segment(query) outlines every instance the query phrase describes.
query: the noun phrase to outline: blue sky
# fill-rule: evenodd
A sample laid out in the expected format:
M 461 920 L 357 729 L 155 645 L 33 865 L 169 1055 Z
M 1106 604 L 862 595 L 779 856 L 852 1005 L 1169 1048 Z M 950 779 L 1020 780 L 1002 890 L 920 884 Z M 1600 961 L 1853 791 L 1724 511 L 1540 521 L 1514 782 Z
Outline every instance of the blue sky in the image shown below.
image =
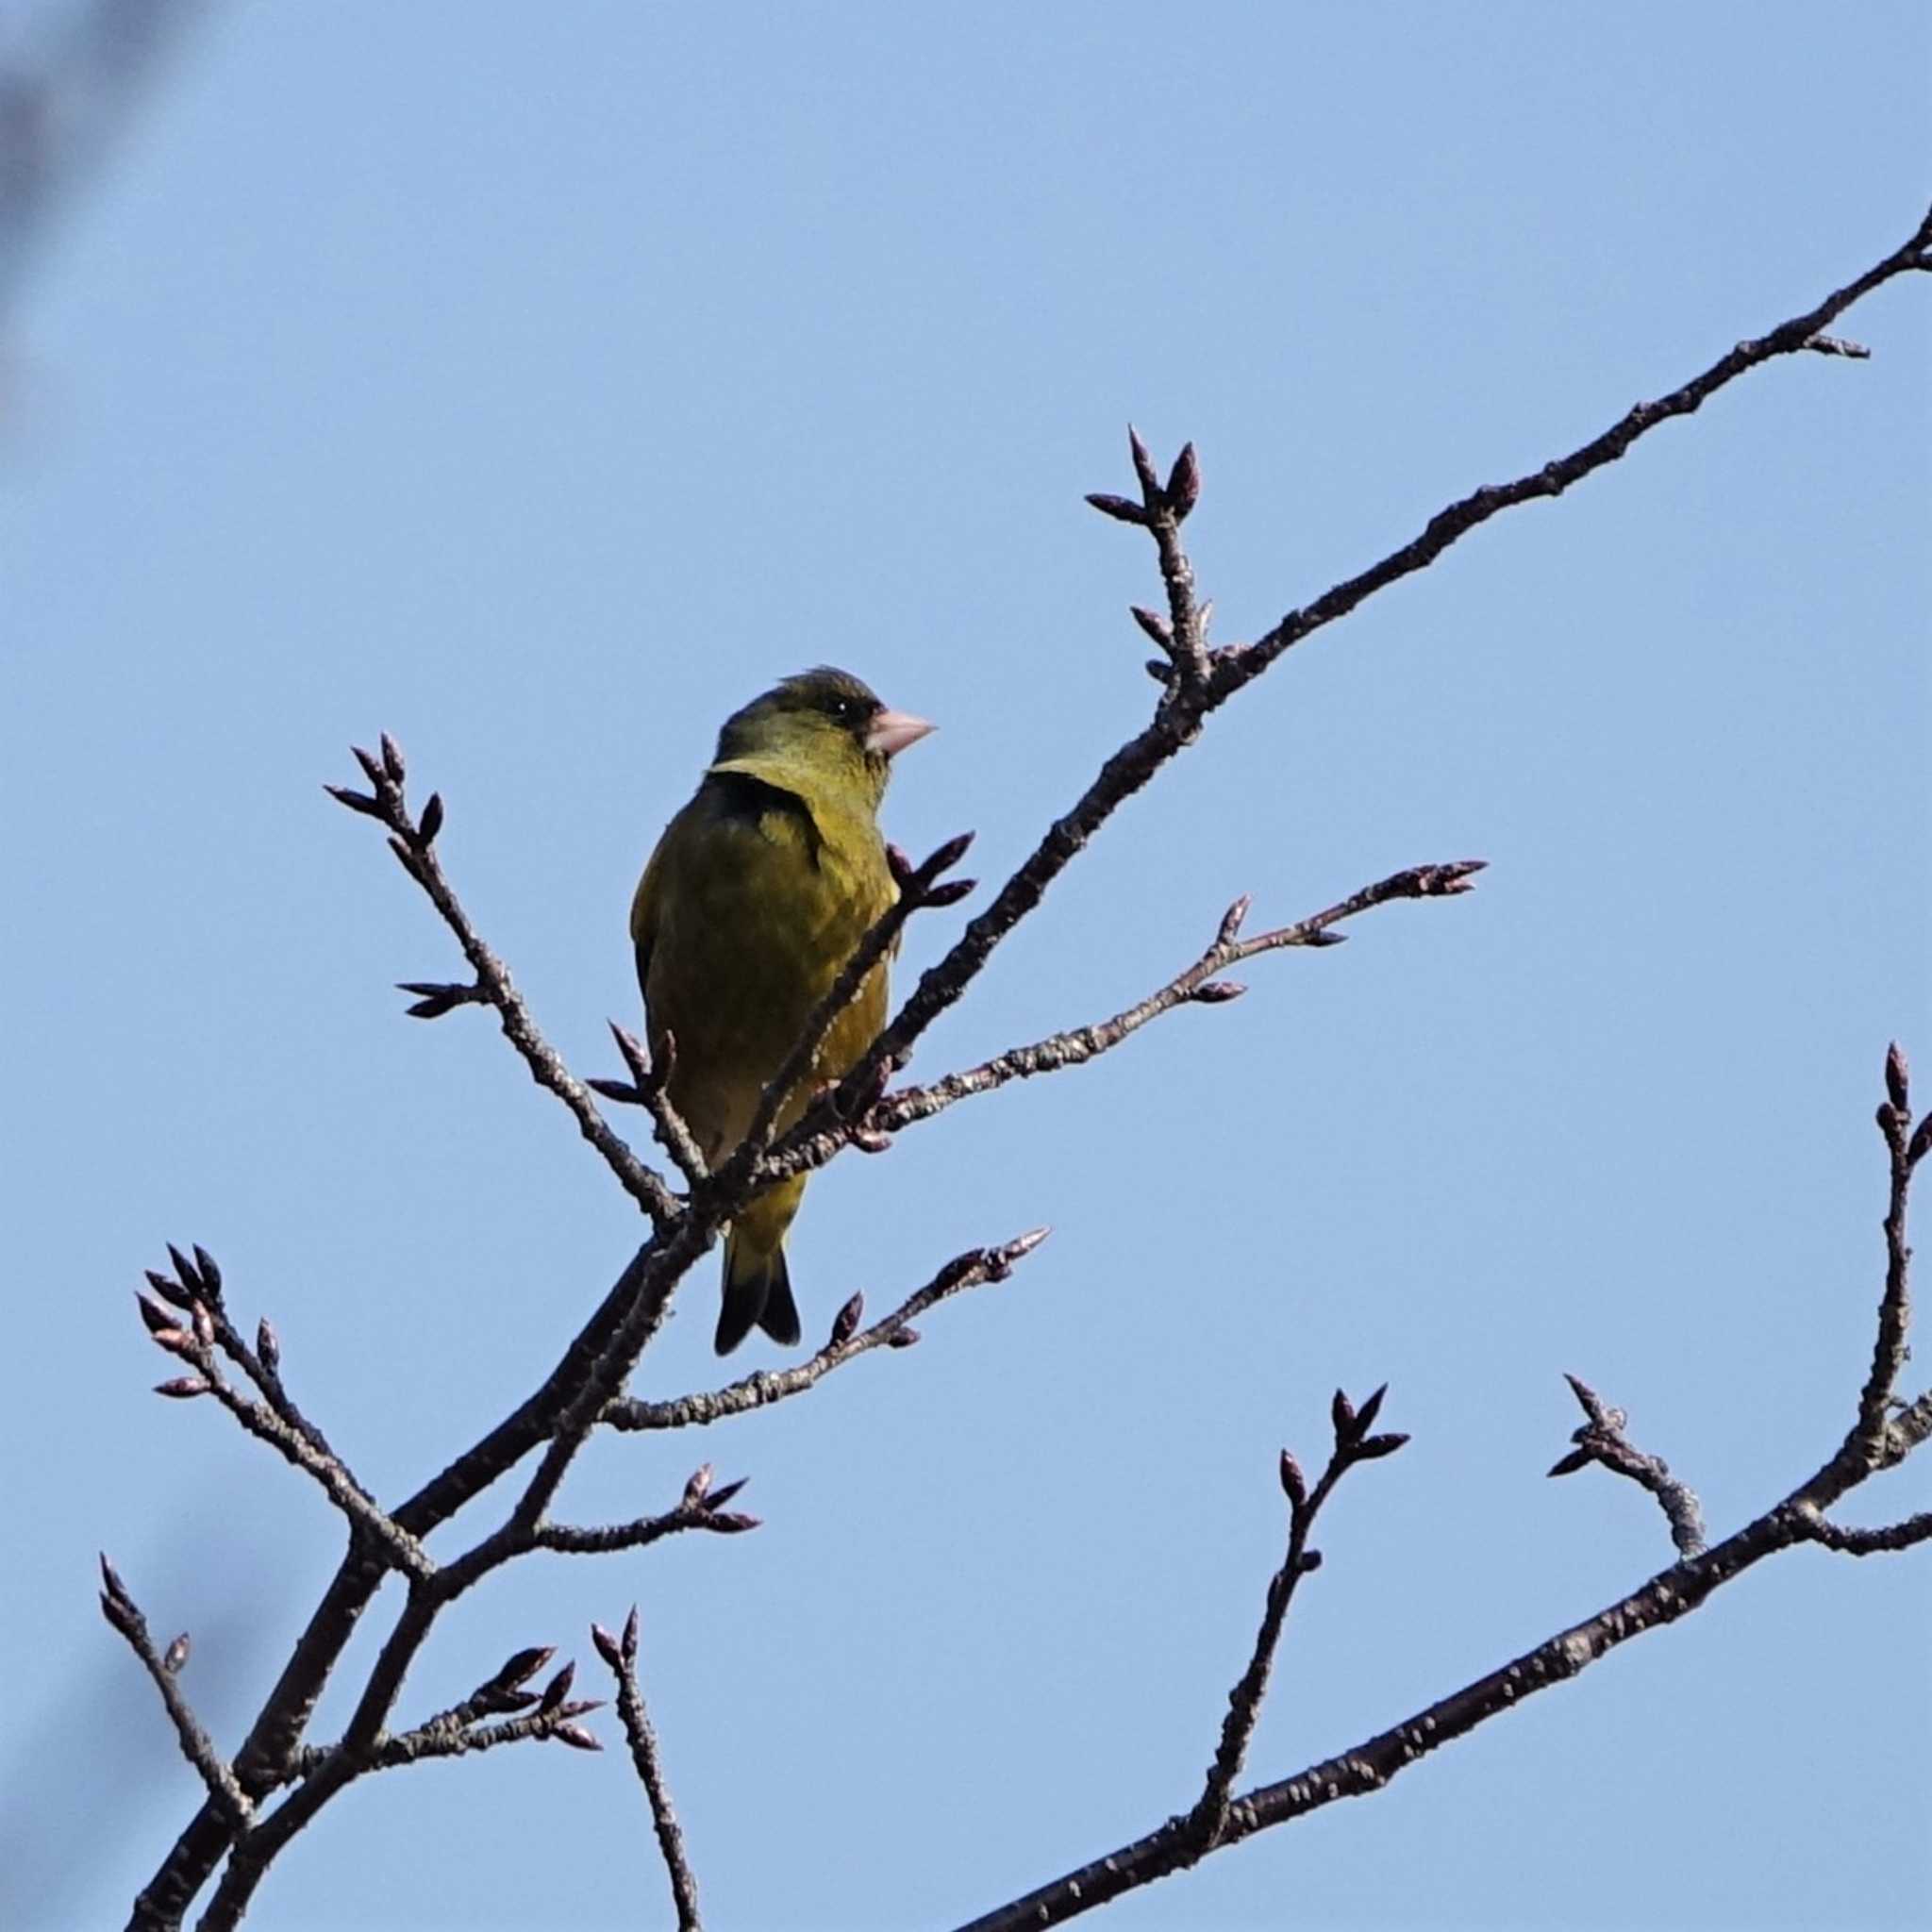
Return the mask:
M 625 921 L 632 880 L 729 709 L 780 673 L 829 658 L 943 727 L 905 758 L 885 818 L 908 849 L 974 826 L 982 875 L 1008 870 L 1152 702 L 1127 606 L 1158 591 L 1146 544 L 1079 503 L 1128 481 L 1122 425 L 1200 446 L 1208 489 L 1188 533 L 1220 640 L 1243 638 L 1410 536 L 1445 499 L 1554 457 L 1890 250 L 1924 210 L 1929 25 L 1919 7 L 1353 8 L 474 8 L 425 3 L 217 10 L 43 257 L 10 325 L 0 474 L 11 1336 L 5 1888 L 10 1924 L 112 1924 L 196 1800 L 148 1685 L 94 1612 L 93 1551 L 110 1550 L 156 1626 L 194 1632 L 188 1690 L 232 1745 L 340 1552 L 327 1504 L 207 1404 L 166 1404 L 127 1295 L 171 1238 L 213 1249 L 240 1310 L 274 1317 L 291 1387 L 380 1493 L 410 1489 L 541 1375 L 632 1247 L 636 1214 L 479 1014 L 408 1023 L 391 981 L 454 976 L 453 949 L 372 832 L 321 794 L 385 726 L 450 807 L 443 861 L 557 1042 L 584 1073 L 616 1072 L 604 1021 L 637 1013 Z M 1474 897 L 1373 914 L 1344 948 L 1257 962 L 1241 1004 L 1178 1013 L 1094 1068 L 969 1105 L 816 1180 L 792 1243 L 808 1339 L 856 1286 L 887 1307 L 962 1246 L 1055 1224 L 1021 1275 L 935 1314 L 919 1350 L 858 1362 L 798 1403 L 703 1435 L 599 1441 L 565 1494 L 577 1521 L 659 1507 L 701 1459 L 752 1478 L 757 1535 L 524 1566 L 458 1607 L 409 1678 L 406 1720 L 449 1704 L 525 1642 L 569 1649 L 641 1604 L 644 1674 L 709 1914 L 720 1926 L 893 1927 L 960 1920 L 1154 1825 L 1194 1797 L 1284 1538 L 1276 1450 L 1320 1459 L 1328 1391 L 1386 1381 L 1404 1455 L 1352 1477 L 1324 1529 L 1250 1763 L 1273 1778 L 1363 1737 L 1624 1592 L 1670 1555 L 1657 1512 L 1601 1472 L 1544 1482 L 1576 1418 L 1560 1371 L 1595 1381 L 1730 1530 L 1815 1467 L 1848 1422 L 1880 1280 L 1879 1061 L 1894 1035 L 1932 1068 L 1926 912 L 1927 288 L 1904 282 L 1845 320 L 1873 360 L 1786 359 L 1557 503 L 1512 512 L 1279 665 L 1113 824 L 920 1051 L 925 1075 L 1129 1003 L 1194 956 L 1238 891 L 1274 924 L 1413 860 L 1489 858 Z M 1859 1926 L 1925 1911 L 1930 1567 L 1799 1551 L 1404 1778 L 1112 1907 L 1117 1927 Z M 272 1928 L 668 1923 L 641 1796 L 621 1758 L 524 1747 L 368 1781 L 293 1846 L 250 1918 Z M 712 1385 L 708 1264 L 636 1384 L 654 1395 Z M 1855 1498 L 1858 1522 L 1926 1506 L 1918 1469 Z M 916 924 L 907 965 L 935 958 L 964 911 Z

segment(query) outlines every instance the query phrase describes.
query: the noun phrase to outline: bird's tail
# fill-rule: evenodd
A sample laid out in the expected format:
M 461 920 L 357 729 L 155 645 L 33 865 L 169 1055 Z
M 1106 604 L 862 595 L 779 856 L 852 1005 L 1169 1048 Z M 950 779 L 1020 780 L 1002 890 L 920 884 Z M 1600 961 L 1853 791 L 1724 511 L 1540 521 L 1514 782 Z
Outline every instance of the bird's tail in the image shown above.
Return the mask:
M 756 1198 L 740 1215 L 725 1237 L 723 1276 L 723 1302 L 715 1337 L 715 1350 L 721 1357 L 734 1351 L 756 1325 L 783 1346 L 796 1345 L 801 1338 L 800 1317 L 791 1286 L 783 1241 L 803 1191 L 801 1182 L 785 1183 Z

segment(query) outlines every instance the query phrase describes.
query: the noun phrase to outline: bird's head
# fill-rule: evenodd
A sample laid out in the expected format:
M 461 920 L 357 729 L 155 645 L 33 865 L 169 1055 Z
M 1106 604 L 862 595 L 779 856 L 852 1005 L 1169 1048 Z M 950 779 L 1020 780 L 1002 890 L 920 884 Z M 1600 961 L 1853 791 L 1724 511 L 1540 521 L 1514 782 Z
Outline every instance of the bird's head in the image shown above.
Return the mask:
M 786 678 L 727 719 L 720 734 L 716 763 L 759 758 L 804 766 L 831 782 L 857 784 L 875 807 L 884 792 L 893 756 L 936 727 L 923 719 L 888 708 L 866 684 L 849 673 L 830 667 L 819 667 Z

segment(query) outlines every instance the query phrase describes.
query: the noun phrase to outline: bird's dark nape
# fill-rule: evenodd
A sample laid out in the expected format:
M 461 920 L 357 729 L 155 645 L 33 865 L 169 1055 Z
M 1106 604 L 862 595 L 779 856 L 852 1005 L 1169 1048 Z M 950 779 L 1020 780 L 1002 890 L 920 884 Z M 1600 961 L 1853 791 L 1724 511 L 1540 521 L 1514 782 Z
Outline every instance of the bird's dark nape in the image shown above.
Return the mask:
M 785 1255 L 781 1246 L 767 1256 L 751 1255 L 727 1237 L 724 1253 L 722 1306 L 714 1340 L 715 1352 L 722 1357 L 734 1351 L 756 1325 L 782 1346 L 796 1346 L 802 1336 L 800 1318 L 791 1286 Z

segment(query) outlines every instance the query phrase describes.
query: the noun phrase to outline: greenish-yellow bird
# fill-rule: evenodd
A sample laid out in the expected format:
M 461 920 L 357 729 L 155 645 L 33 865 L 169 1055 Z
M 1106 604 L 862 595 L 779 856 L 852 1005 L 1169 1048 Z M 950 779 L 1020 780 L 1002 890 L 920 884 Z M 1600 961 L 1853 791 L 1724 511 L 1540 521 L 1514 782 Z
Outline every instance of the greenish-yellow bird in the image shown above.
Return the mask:
M 785 679 L 727 720 L 696 793 L 668 824 L 646 866 L 633 900 L 630 926 L 654 1056 L 674 1045 L 667 1094 L 713 1166 L 745 1137 L 761 1095 L 862 937 L 898 896 L 876 818 L 894 756 L 933 728 L 926 721 L 887 708 L 860 679 L 824 666 Z M 716 1352 L 726 1355 L 757 1325 L 782 1345 L 796 1345 L 802 1333 L 782 1244 L 807 1185 L 803 1174 L 755 1195 L 727 1230 Z M 828 1030 L 808 1071 L 785 1098 L 776 1121 L 781 1130 L 798 1118 L 816 1088 L 846 1073 L 876 1037 L 887 1017 L 887 968 L 883 960 Z

